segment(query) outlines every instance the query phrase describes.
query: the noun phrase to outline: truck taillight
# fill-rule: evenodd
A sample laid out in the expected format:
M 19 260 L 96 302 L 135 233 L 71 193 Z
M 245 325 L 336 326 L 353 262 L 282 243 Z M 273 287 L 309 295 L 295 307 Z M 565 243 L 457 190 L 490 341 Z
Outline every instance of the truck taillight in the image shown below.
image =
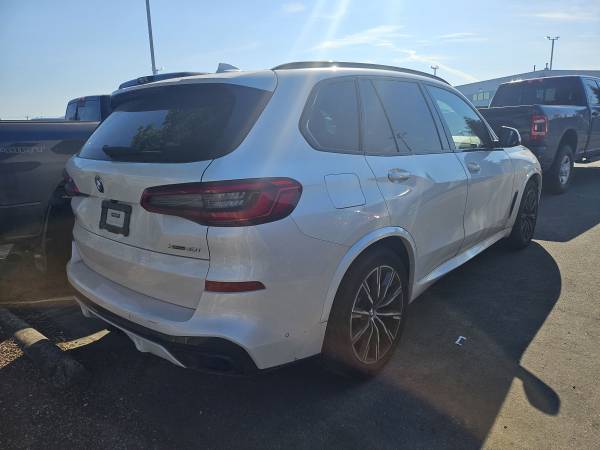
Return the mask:
M 86 196 L 86 194 L 81 193 L 75 182 L 65 169 L 63 172 L 63 185 L 64 191 L 67 197 Z
M 181 217 L 204 225 L 229 227 L 253 225 L 276 221 L 287 216 L 295 209 L 303 190 L 300 183 L 290 178 L 262 178 L 199 183 L 190 183 L 160 186 L 148 188 L 142 193 L 141 206 L 148 211 Z
M 547 135 L 548 131 L 548 120 L 547 116 L 543 115 L 533 115 L 531 119 L 531 139 L 542 139 Z

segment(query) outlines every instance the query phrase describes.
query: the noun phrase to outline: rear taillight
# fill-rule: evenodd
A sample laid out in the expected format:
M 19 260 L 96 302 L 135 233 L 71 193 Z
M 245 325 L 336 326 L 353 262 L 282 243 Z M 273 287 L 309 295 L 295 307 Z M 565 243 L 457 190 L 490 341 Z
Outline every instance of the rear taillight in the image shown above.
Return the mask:
M 67 197 L 86 196 L 86 194 L 81 193 L 75 182 L 66 170 L 63 170 L 63 185 L 64 191 Z
M 542 139 L 547 135 L 548 131 L 548 121 L 547 116 L 543 115 L 533 115 L 531 119 L 531 138 L 535 140 L 536 139 Z
M 141 206 L 151 212 L 182 217 L 204 225 L 213 226 L 240 226 L 255 225 L 275 221 L 286 217 L 293 211 L 301 196 L 302 186 L 295 180 L 287 178 L 263 178 L 200 183 L 190 183 L 160 186 L 148 188 L 142 193 Z

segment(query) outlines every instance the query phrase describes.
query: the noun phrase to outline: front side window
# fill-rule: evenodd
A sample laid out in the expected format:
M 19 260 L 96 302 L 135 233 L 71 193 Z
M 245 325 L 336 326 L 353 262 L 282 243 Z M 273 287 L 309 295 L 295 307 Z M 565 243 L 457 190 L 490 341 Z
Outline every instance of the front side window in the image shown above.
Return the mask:
M 425 99 L 417 83 L 384 79 L 372 81 L 380 97 L 392 127 L 400 153 L 415 154 L 439 153 L 443 151 L 435 123 Z
M 437 105 L 449 130 L 456 148 L 464 150 L 484 147 L 491 141 L 489 133 L 485 124 L 481 118 L 477 115 L 473 108 L 457 95 L 444 89 L 428 86 L 428 89 Z
M 77 110 L 77 102 L 70 102 L 67 107 L 67 109 L 65 115 L 65 119 L 68 120 L 76 120 Z
M 311 99 L 302 121 L 304 134 L 308 141 L 316 148 L 327 151 L 359 152 L 359 129 L 358 106 L 355 83 L 354 79 L 344 79 L 331 82 L 322 83 L 317 89 L 316 93 Z

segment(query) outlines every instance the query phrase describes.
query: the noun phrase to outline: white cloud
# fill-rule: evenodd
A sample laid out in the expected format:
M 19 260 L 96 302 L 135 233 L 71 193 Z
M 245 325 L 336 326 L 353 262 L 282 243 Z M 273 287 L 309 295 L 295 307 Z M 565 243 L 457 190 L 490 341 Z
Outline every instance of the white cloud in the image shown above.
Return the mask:
M 446 72 L 455 76 L 467 82 L 474 82 L 479 81 L 476 77 L 461 70 L 450 66 L 441 62 L 444 58 L 436 55 L 425 55 L 419 54 L 414 50 L 408 50 L 398 49 L 398 51 L 405 54 L 405 58 L 398 59 L 394 62 L 411 61 L 424 63 L 438 66 L 440 71 Z M 439 75 L 443 76 L 443 72 Z
M 551 21 L 583 22 L 597 21 L 600 20 L 600 17 L 592 12 L 558 11 L 546 11 L 530 14 L 529 16 Z
M 285 13 L 292 14 L 300 13 L 306 10 L 306 6 L 303 3 L 299 2 L 288 2 L 290 3 L 285 3 L 283 6 L 283 10 Z
M 369 45 L 383 47 L 393 47 L 393 41 L 396 39 L 409 36 L 404 34 L 399 33 L 400 27 L 392 25 L 382 25 L 341 37 L 327 40 L 322 42 L 316 46 L 316 49 L 337 49 L 345 47 L 363 45 Z

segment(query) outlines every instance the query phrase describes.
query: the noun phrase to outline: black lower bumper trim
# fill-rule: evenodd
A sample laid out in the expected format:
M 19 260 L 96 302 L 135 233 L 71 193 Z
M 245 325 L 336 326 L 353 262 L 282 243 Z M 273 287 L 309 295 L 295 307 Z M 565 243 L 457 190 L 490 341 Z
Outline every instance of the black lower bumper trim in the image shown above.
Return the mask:
M 163 346 L 179 361 L 188 368 L 204 371 L 233 374 L 246 374 L 258 371 L 257 367 L 246 351 L 241 347 L 223 338 L 190 336 L 172 336 L 155 331 L 123 318 L 99 306 L 83 296 L 78 295 L 77 299 L 83 303 L 98 316 L 115 325 L 150 341 Z

